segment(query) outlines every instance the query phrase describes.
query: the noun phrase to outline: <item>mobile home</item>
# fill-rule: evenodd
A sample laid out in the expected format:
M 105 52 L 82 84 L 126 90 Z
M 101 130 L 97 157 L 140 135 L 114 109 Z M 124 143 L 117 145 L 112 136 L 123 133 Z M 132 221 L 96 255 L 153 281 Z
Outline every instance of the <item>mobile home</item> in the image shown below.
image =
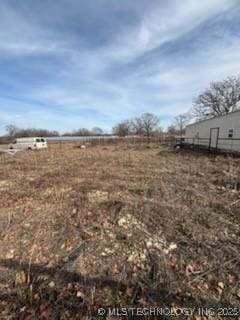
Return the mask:
M 240 152 L 240 110 L 229 113 L 225 115 L 213 118 L 202 120 L 198 122 L 191 124 L 186 127 L 185 136 L 185 143 L 209 148 L 210 149 L 216 149 L 230 151 L 236 151 Z
M 41 137 L 28 137 L 26 138 L 18 138 L 9 145 L 9 149 L 16 149 L 20 150 L 27 149 L 25 150 L 46 149 L 47 147 L 47 140 Z

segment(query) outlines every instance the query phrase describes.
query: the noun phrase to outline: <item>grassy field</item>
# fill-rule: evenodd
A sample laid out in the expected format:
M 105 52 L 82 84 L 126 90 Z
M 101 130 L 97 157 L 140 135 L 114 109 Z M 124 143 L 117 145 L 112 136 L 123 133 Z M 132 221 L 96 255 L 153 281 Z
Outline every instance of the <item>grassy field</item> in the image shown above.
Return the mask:
M 98 307 L 119 306 L 167 306 L 175 308 L 179 306 L 191 308 L 197 306 L 216 308 L 225 305 L 232 307 L 240 306 L 240 227 L 240 160 L 221 156 L 210 156 L 191 153 L 186 151 L 177 153 L 154 145 L 120 145 L 79 149 L 69 144 L 60 146 L 51 145 L 47 151 L 35 152 L 21 152 L 13 157 L 0 155 L 0 304 L 1 316 L 5 319 L 84 319 L 83 315 L 94 315 Z

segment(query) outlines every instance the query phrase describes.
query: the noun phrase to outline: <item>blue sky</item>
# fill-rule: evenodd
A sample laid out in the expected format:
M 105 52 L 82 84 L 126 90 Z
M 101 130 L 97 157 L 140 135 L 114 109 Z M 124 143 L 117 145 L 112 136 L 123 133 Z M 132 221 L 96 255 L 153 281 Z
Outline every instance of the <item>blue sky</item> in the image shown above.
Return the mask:
M 144 112 L 151 112 L 159 115 L 162 127 L 167 127 L 175 115 L 190 110 L 193 98 L 213 80 L 219 80 L 232 75 L 240 75 L 240 0 L 159 0 L 155 1 L 143 0 L 43 0 L 39 1 L 27 0 L 0 0 L 0 134 L 4 133 L 6 124 L 14 124 L 20 127 L 38 127 L 58 130 L 63 132 L 82 127 L 90 128 L 99 126 L 109 131 L 116 122 L 139 115 Z

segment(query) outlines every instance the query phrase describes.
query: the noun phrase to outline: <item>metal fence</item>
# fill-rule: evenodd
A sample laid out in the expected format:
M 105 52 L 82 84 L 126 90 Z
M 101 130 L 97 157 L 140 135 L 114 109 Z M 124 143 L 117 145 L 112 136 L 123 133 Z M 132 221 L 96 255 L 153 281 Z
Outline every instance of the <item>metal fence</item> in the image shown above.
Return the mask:
M 174 144 L 175 142 L 175 137 L 170 135 L 157 135 L 155 136 L 148 136 L 150 137 L 142 136 L 128 136 L 124 137 L 112 136 L 103 136 L 75 137 L 54 137 L 46 138 L 47 142 L 51 144 L 62 144 L 69 143 L 79 145 L 83 144 L 84 145 L 104 145 L 127 144 L 142 144 L 147 143 L 170 144 Z
M 197 137 L 193 138 L 185 137 L 183 141 L 182 140 L 182 145 L 187 147 L 191 146 L 198 149 L 205 149 L 209 151 L 230 152 L 234 153 L 236 152 L 240 152 L 240 139 L 238 138 L 221 138 L 217 137 L 214 141 L 210 138 L 201 138 Z

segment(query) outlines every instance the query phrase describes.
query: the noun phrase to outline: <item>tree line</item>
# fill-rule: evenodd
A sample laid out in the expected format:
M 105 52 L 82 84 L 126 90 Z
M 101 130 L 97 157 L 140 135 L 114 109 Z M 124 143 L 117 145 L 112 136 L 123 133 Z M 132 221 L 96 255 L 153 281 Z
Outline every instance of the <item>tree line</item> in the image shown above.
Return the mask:
M 240 109 L 240 76 L 236 77 L 229 77 L 224 80 L 210 83 L 209 87 L 200 93 L 194 100 L 192 109 L 185 113 L 177 115 L 174 119 L 172 123 L 167 129 L 167 133 L 174 135 L 180 135 L 184 134 L 185 126 L 192 120 L 200 120 L 224 115 L 237 110 Z M 149 137 L 154 134 L 158 134 L 163 131 L 160 126 L 160 120 L 157 115 L 150 113 L 144 113 L 138 117 L 121 121 L 112 128 L 112 134 L 120 136 L 137 135 L 143 135 Z M 15 138 L 19 137 L 42 136 L 60 136 L 59 131 L 52 131 L 44 129 L 37 129 L 33 128 L 23 129 L 17 127 L 13 125 L 7 125 L 6 129 L 8 137 Z M 63 136 L 97 136 L 107 134 L 104 130 L 98 127 L 95 127 L 90 130 L 86 128 L 82 128 L 68 132 L 63 134 Z
M 162 130 L 160 126 L 160 121 L 159 117 L 151 113 L 143 113 L 140 117 L 132 118 L 134 119 L 126 120 L 122 121 L 116 125 L 112 128 L 112 133 L 115 135 L 121 136 L 136 135 L 143 135 L 149 137 L 154 134 L 159 134 Z
M 30 128 L 24 129 L 16 127 L 18 126 L 12 125 L 7 125 L 6 128 L 7 136 L 12 138 L 25 137 L 39 136 L 42 137 L 48 137 L 69 136 L 94 136 L 103 135 L 104 131 L 100 128 L 99 127 L 95 127 L 90 130 L 85 128 L 81 128 L 77 130 L 73 130 L 72 132 L 67 132 L 61 135 L 58 131 L 53 131 L 45 129 Z
M 123 121 L 116 125 L 112 129 L 112 134 L 120 136 L 135 135 L 143 135 L 149 137 L 154 133 L 158 133 L 162 130 L 159 125 L 160 122 L 159 117 L 151 113 L 144 113 L 139 117 L 129 120 Z M 46 137 L 69 136 L 97 136 L 106 135 L 105 131 L 99 127 L 95 127 L 90 130 L 86 128 L 80 128 L 71 132 L 67 132 L 61 135 L 58 131 L 52 131 L 44 129 L 37 129 L 33 128 L 23 129 L 17 127 L 13 125 L 6 125 L 7 136 L 12 138 L 25 137 L 39 136 Z

